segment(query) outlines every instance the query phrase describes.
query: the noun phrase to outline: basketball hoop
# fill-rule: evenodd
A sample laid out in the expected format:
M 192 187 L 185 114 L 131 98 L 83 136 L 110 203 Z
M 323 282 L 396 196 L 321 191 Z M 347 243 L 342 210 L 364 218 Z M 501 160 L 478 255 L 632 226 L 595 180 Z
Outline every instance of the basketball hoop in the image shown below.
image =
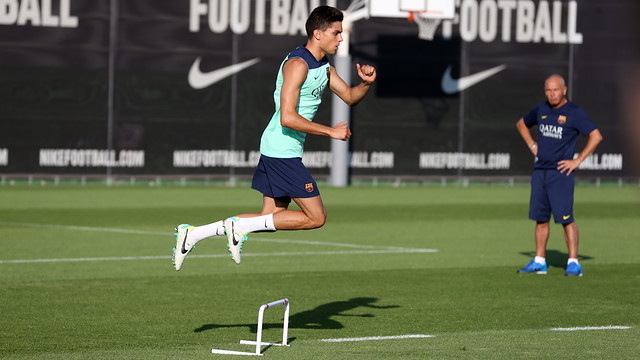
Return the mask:
M 418 38 L 425 40 L 433 40 L 436 30 L 442 21 L 443 19 L 428 16 L 429 11 L 409 11 L 408 20 L 417 24 L 419 29 Z

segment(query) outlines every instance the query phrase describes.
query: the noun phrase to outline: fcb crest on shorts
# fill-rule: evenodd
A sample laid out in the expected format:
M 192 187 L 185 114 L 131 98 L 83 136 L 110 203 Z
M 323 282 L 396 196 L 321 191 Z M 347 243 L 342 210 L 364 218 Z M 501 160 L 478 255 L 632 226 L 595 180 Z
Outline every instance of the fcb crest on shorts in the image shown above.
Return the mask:
M 314 188 L 313 183 L 308 183 L 306 184 L 305 185 L 305 190 L 310 193 L 314 191 Z
M 566 122 L 566 116 L 562 115 L 559 115 L 557 120 L 560 125 L 564 125 Z

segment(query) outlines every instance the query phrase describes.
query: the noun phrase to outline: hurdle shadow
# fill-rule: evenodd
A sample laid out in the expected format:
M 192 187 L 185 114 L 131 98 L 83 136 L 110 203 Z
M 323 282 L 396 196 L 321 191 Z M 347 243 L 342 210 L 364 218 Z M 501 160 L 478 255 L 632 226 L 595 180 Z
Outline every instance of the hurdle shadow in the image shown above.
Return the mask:
M 551 267 L 564 268 L 566 267 L 568 258 L 568 252 L 562 252 L 555 250 L 546 250 L 546 259 L 547 265 Z M 520 254 L 532 258 L 536 256 L 535 251 L 531 251 L 527 252 L 520 252 Z M 578 255 L 578 261 L 586 260 L 590 260 L 594 258 L 587 255 Z
M 289 329 L 340 329 L 345 328 L 343 324 L 335 319 L 335 317 L 356 317 L 371 318 L 376 316 L 370 313 L 360 314 L 348 314 L 349 311 L 361 308 L 370 309 L 385 309 L 398 308 L 400 305 L 374 305 L 380 299 L 369 297 L 359 297 L 343 301 L 337 301 L 323 304 L 311 310 L 304 311 L 290 315 L 289 322 Z M 222 328 L 247 327 L 253 333 L 257 333 L 257 323 L 251 323 L 249 324 L 206 324 L 193 330 L 197 333 Z M 263 323 L 263 329 L 276 328 L 282 328 L 283 325 L 281 321 L 277 323 Z

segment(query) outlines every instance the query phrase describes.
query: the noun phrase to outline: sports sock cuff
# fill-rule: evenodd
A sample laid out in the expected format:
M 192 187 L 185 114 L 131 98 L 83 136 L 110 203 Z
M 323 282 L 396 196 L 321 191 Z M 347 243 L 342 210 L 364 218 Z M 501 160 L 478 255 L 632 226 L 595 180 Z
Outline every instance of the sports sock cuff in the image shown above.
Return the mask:
M 214 236 L 224 235 L 223 221 L 218 221 L 213 223 L 201 226 L 194 227 L 194 229 L 190 232 L 189 236 L 189 240 L 194 244 L 203 239 Z
M 265 215 L 265 225 L 267 228 L 267 230 L 275 231 L 276 229 L 274 223 L 273 217 L 273 213 L 271 214 Z
M 546 263 L 546 259 L 547 258 L 543 257 L 536 256 L 535 258 L 535 262 L 539 264 L 544 264 Z
M 237 221 L 240 228 L 244 233 L 250 233 L 258 231 L 275 231 L 273 220 L 273 214 L 268 214 L 254 217 L 242 218 L 238 219 Z

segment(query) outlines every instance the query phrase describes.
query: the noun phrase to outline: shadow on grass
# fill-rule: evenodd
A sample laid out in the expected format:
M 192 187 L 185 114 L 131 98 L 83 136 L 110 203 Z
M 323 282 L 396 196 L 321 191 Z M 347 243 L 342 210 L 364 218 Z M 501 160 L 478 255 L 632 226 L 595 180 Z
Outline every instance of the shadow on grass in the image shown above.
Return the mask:
M 398 308 L 398 305 L 379 306 L 374 304 L 379 299 L 368 297 L 351 298 L 345 301 L 336 301 L 321 305 L 311 310 L 304 311 L 291 315 L 289 321 L 289 328 L 306 329 L 340 329 L 344 328 L 344 324 L 332 318 L 337 316 L 354 317 L 373 317 L 376 315 L 370 314 L 346 314 L 345 312 L 359 308 L 383 309 Z M 219 328 L 248 327 L 252 333 L 257 333 L 257 320 L 255 323 L 245 324 L 206 324 L 194 330 L 196 333 Z M 276 323 L 263 323 L 263 329 L 276 328 L 282 328 L 282 322 Z
M 555 250 L 546 250 L 546 262 L 549 267 L 566 268 L 568 257 L 568 253 Z M 535 251 L 530 251 L 528 252 L 521 252 L 520 254 L 524 255 L 530 258 L 536 257 Z M 586 255 L 578 255 L 578 261 L 586 260 L 590 260 L 594 258 Z

